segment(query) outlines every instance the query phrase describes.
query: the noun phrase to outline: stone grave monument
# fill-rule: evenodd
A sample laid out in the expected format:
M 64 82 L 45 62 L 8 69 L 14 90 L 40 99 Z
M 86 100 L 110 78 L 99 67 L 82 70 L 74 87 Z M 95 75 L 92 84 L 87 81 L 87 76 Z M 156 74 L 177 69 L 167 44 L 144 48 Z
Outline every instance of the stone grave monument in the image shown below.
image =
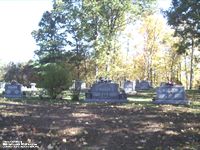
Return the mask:
M 145 80 L 140 80 L 142 81 L 136 80 L 136 86 L 135 87 L 136 91 L 141 90 L 150 90 L 152 87 L 150 82 Z
M 32 83 L 30 84 L 31 86 L 31 91 L 36 91 L 37 90 L 36 85 L 36 83 Z
M 5 88 L 5 83 L 4 82 L 0 82 L 0 94 L 2 94 Z
M 123 90 L 124 88 L 125 93 L 134 94 L 136 93 L 135 88 L 135 81 L 131 81 L 127 80 L 129 81 L 124 81 L 123 86 Z
M 183 86 L 180 85 L 176 85 L 166 84 L 164 85 L 163 85 L 158 88 L 157 87 L 156 93 L 156 97 L 154 101 L 153 102 L 153 103 L 158 104 L 178 104 L 185 105 L 189 104 L 189 101 L 187 100 L 185 91 Z
M 86 89 L 86 83 L 80 80 L 74 80 L 72 86 L 69 88 L 73 90 L 80 91 Z
M 92 85 L 92 86 L 88 92 L 86 92 L 86 97 L 85 102 L 127 102 L 127 98 L 125 93 L 122 91 L 120 91 L 119 86 L 117 83 L 114 83 L 110 81 L 106 81 L 100 80 Z
M 7 98 L 21 98 L 22 96 L 21 84 L 20 84 L 15 81 L 13 81 L 10 83 L 5 84 L 5 92 L 4 96 Z

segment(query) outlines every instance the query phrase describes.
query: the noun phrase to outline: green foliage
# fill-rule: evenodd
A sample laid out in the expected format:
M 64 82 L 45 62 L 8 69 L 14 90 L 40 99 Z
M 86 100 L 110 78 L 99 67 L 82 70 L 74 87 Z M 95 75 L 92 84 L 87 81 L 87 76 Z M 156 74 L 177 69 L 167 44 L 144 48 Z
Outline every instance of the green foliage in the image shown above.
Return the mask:
M 71 99 L 73 101 L 80 101 L 79 97 L 80 95 L 80 91 L 73 90 L 72 92 Z
M 190 1 L 186 0 L 173 0 L 172 2 L 172 6 L 166 13 L 168 19 L 168 23 L 174 27 L 175 31 L 175 36 L 176 36 L 180 37 L 181 41 L 178 45 L 178 52 L 182 54 L 183 53 L 188 53 L 188 50 L 190 50 L 190 80 L 189 87 L 191 90 L 193 86 L 194 70 L 194 58 L 195 50 L 199 48 L 200 44 L 200 31 L 199 33 L 200 24 L 199 19 L 200 21 L 200 13 L 199 9 L 200 5 L 200 1 L 198 0 L 194 0 Z
M 4 76 L 5 72 L 5 65 L 4 64 L 0 62 L 0 81 L 3 81 Z
M 199 19 L 200 21 L 200 10 L 199 12 L 200 5 L 200 1 L 198 0 L 189 0 L 191 1 L 185 0 L 172 0 L 172 7 L 167 11 L 166 12 L 168 23 L 173 26 L 176 32 L 175 33 L 176 36 L 180 36 L 182 39 L 182 40 L 179 51 L 183 51 L 184 52 L 186 48 L 193 44 L 192 43 L 191 38 L 194 39 L 196 39 L 194 44 L 197 45 L 199 45 L 200 41 L 200 34 L 199 30 L 200 26 Z
M 39 49 L 35 51 L 35 53 L 39 58 L 40 63 L 44 64 L 48 63 L 52 63 L 59 62 L 65 58 L 65 53 L 64 46 L 66 46 L 66 41 L 65 36 L 67 35 L 63 32 L 61 32 L 62 28 L 62 17 L 59 12 L 60 11 L 54 10 L 50 11 L 52 12 L 46 11 L 43 15 L 41 20 L 39 23 L 39 30 L 35 30 L 32 32 L 32 36 L 35 38 L 36 42 L 39 47 Z
M 44 66 L 41 67 L 41 70 L 40 75 L 41 79 L 39 83 L 39 86 L 46 89 L 51 98 L 55 99 L 62 91 L 68 89 L 72 82 L 71 77 L 72 79 L 72 75 L 71 75 L 69 66 L 68 66 L 65 64 L 59 64 L 51 63 L 53 64 L 48 64 Z
M 34 68 L 33 63 L 34 62 L 30 61 L 29 62 L 25 64 L 21 63 L 14 63 L 12 62 L 7 65 L 4 69 L 5 73 L 3 79 L 4 77 L 4 81 L 8 82 L 12 82 L 10 81 L 15 80 L 20 83 L 27 86 L 30 86 L 31 81 L 32 82 L 36 82 L 37 80 L 36 70 Z
M 35 52 L 39 59 L 39 63 L 43 65 L 50 63 L 58 63 L 66 61 L 74 66 L 74 79 L 85 79 L 83 80 L 94 79 L 98 75 L 102 75 L 114 78 L 120 70 L 119 68 L 122 66 L 118 60 L 119 57 L 114 56 L 117 51 L 118 54 L 119 46 L 117 39 L 121 31 L 125 28 L 127 24 L 134 22 L 140 17 L 143 12 L 149 10 L 152 3 L 156 0 L 137 0 L 133 2 L 132 0 L 112 0 L 114 1 L 106 0 L 102 1 L 94 0 L 78 0 L 74 1 L 64 0 L 55 0 L 54 2 L 53 9 L 44 13 L 39 24 L 39 30 L 31 32 L 40 48 Z

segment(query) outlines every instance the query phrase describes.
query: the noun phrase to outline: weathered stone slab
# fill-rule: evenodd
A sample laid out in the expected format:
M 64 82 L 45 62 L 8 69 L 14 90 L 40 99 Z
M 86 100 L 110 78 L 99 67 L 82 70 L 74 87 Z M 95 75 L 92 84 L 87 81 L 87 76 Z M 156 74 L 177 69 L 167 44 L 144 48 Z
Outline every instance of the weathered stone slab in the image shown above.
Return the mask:
M 126 94 L 120 91 L 119 90 L 119 85 L 115 83 L 107 82 L 96 82 L 98 83 L 94 83 L 91 88 L 86 94 L 86 98 L 85 101 L 88 102 L 125 102 L 127 101 Z
M 152 87 L 149 81 L 143 80 L 140 81 L 136 80 L 136 86 L 135 87 L 136 91 L 141 90 L 150 90 Z
M 9 84 L 9 83 L 5 85 L 5 95 L 3 95 L 7 98 L 21 98 L 22 97 L 22 93 L 21 86 L 20 84 L 14 82 L 14 83 Z
M 126 94 L 127 93 L 131 94 L 134 93 L 135 94 L 136 93 L 135 88 L 135 81 L 125 81 L 123 84 L 123 88 Z
M 74 80 L 72 85 L 70 89 L 78 91 L 86 89 L 86 83 L 80 80 Z
M 156 98 L 154 102 L 152 103 L 159 104 L 182 104 L 184 105 L 189 104 L 189 101 L 187 100 L 185 91 L 183 86 L 177 86 L 179 85 L 174 86 L 168 85 L 163 85 L 165 86 L 160 86 L 156 91 Z

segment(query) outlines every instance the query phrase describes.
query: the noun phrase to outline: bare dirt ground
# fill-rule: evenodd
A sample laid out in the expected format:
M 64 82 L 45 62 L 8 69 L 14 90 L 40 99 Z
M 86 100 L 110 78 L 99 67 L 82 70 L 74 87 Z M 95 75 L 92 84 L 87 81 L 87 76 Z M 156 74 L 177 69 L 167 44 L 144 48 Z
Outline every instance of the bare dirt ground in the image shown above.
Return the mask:
M 15 102 L 0 100 L 0 144 L 4 141 L 21 141 L 29 143 L 36 143 L 41 150 L 51 149 L 56 150 L 74 150 L 78 149 L 89 150 L 133 150 L 135 149 L 156 150 L 188 149 L 186 150 L 200 149 L 200 104 L 193 106 L 184 106 L 154 105 L 149 102 L 142 101 L 138 102 L 132 102 L 125 104 L 96 104 L 74 103 L 55 103 L 41 102 L 29 103 Z

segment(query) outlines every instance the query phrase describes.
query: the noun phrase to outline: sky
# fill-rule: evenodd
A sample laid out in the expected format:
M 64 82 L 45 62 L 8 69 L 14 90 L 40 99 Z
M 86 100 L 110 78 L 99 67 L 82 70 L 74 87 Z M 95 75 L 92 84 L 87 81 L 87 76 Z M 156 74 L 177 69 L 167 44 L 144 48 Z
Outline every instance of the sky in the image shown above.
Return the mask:
M 35 41 L 31 34 L 32 31 L 38 29 L 38 24 L 44 12 L 52 9 L 52 0 L 0 0 L 0 61 L 1 63 L 18 62 L 25 62 L 29 60 L 34 58 L 34 52 L 37 48 Z M 169 4 L 170 0 L 159 0 L 159 6 L 165 9 L 169 7 Z
M 36 44 L 34 39 L 31 34 L 32 31 L 38 28 L 38 24 L 41 18 L 43 13 L 47 10 L 50 10 L 52 7 L 52 0 L 0 0 L 0 62 L 5 63 L 7 63 L 11 61 L 16 62 L 25 62 L 33 58 L 34 54 L 34 50 L 36 50 Z

